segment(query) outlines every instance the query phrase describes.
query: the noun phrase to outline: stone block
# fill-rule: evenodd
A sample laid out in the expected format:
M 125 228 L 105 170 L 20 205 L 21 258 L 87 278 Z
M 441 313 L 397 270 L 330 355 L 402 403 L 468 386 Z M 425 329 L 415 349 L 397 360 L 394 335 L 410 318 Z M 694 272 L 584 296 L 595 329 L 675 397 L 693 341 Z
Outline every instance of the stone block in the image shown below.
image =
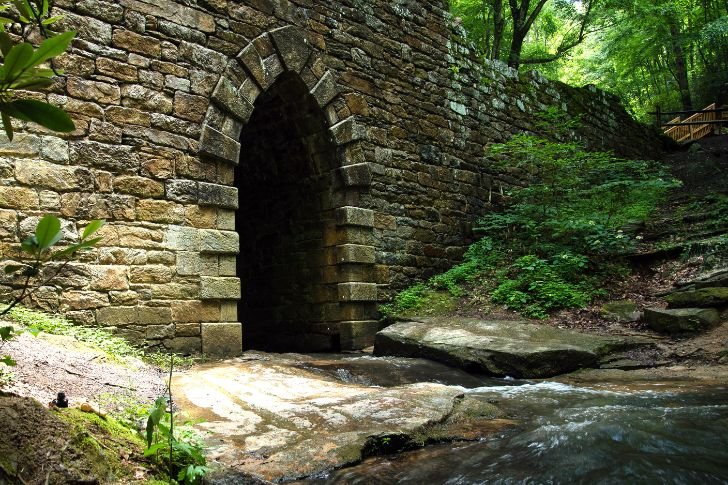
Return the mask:
M 318 105 L 322 107 L 326 106 L 338 93 L 338 89 L 334 77 L 329 70 L 325 75 L 320 79 L 311 92 Z
M 371 185 L 372 176 L 370 167 L 368 163 L 361 163 L 352 165 L 345 166 L 339 169 L 342 179 L 344 185 L 348 187 L 363 187 Z
M 136 307 L 130 306 L 124 307 L 107 307 L 99 309 L 96 314 L 98 323 L 102 325 L 109 326 L 125 325 L 137 323 L 137 314 Z
M 145 339 L 150 340 L 156 340 L 168 338 L 171 338 L 175 336 L 175 324 L 169 324 L 167 325 L 150 325 L 145 328 Z
M 240 249 L 239 236 L 237 232 L 231 231 L 220 231 L 216 230 L 202 229 L 200 232 L 200 250 L 202 253 L 221 254 L 238 254 Z
M 228 186 L 203 182 L 199 182 L 199 204 L 229 209 L 238 209 L 239 200 L 237 188 Z
M 254 107 L 245 98 L 241 96 L 235 87 L 224 75 L 220 80 L 212 96 L 213 101 L 221 108 L 243 122 L 247 122 L 252 114 Z
M 176 270 L 178 275 L 185 276 L 189 276 L 200 275 L 201 271 L 201 264 L 200 255 L 198 252 L 186 251 L 181 251 L 177 253 L 176 262 Z
M 238 321 L 238 302 L 224 301 L 226 302 L 221 302 L 220 309 L 220 321 L 225 322 L 234 322 Z
M 93 290 L 107 291 L 112 290 L 125 290 L 129 289 L 129 284 L 127 276 L 127 266 L 89 266 L 91 277 L 90 288 Z
M 106 109 L 105 113 L 107 121 L 116 124 L 130 124 L 149 127 L 151 124 L 151 114 L 147 112 L 138 109 L 119 106 L 111 106 Z
M 193 203 L 197 203 L 199 195 L 199 186 L 197 181 L 182 179 L 174 179 L 172 180 L 167 180 L 165 184 L 167 198 L 176 202 Z
M 301 32 L 295 26 L 287 26 L 273 30 L 269 34 L 276 47 L 286 69 L 297 73 L 301 71 L 308 61 L 311 54 L 311 48 Z
M 246 48 L 242 50 L 238 57 L 241 64 L 243 64 L 253 77 L 259 86 L 264 90 L 268 88 L 272 81 L 261 57 L 253 44 L 249 44 Z
M 175 335 L 179 337 L 191 337 L 200 336 L 201 332 L 201 327 L 200 323 L 175 323 Z
M 165 233 L 165 244 L 167 248 L 172 250 L 193 251 L 199 251 L 200 247 L 200 230 L 193 228 L 181 226 L 170 226 Z
M 209 103 L 208 98 L 182 92 L 176 92 L 174 99 L 174 115 L 183 119 L 194 122 L 202 122 L 206 114 Z
M 210 33 L 215 32 L 216 26 L 214 17 L 208 13 L 183 5 L 178 2 L 170 0 L 119 0 L 119 4 L 135 12 L 147 15 L 155 16 L 181 25 L 199 30 L 206 33 Z
M 106 104 L 120 104 L 121 96 L 120 86 L 100 81 L 93 81 L 72 77 L 67 79 L 66 87 L 69 95 L 76 98 L 93 101 L 97 103 Z
M 0 210 L 0 238 L 13 238 L 16 236 L 17 226 L 17 212 L 13 210 Z
M 202 350 L 203 354 L 215 357 L 235 357 L 242 354 L 242 324 L 238 322 L 226 322 L 224 323 L 203 323 L 201 327 L 202 345 Z
M 178 323 L 199 322 L 215 322 L 220 320 L 221 312 L 219 302 L 214 302 L 195 300 L 189 300 L 187 301 L 176 301 L 171 304 L 172 316 L 173 320 Z
M 239 278 L 231 277 L 223 277 L 201 276 L 200 298 L 203 300 L 239 300 L 241 297 L 241 286 Z
M 22 187 L 6 186 L 0 186 L 0 207 L 13 209 L 26 210 L 38 209 L 39 205 L 39 196 L 36 190 Z
M 376 254 L 375 247 L 371 246 L 358 245 L 354 244 L 345 244 L 336 247 L 336 259 L 338 263 L 349 263 L 372 264 L 376 261 Z
M 62 298 L 64 311 L 71 310 L 86 310 L 99 308 L 109 306 L 109 297 L 107 293 L 88 291 L 67 291 L 63 293 Z
M 342 121 L 331 127 L 330 131 L 337 145 L 342 145 L 367 138 L 366 137 L 366 132 L 365 128 L 357 123 L 353 117 L 350 117 Z
M 208 126 L 204 126 L 201 135 L 199 152 L 201 156 L 237 165 L 239 161 L 241 147 L 239 142 Z
M 173 352 L 185 355 L 196 354 L 201 351 L 201 340 L 200 336 L 178 336 L 174 338 L 163 340 L 163 346 Z
M 339 330 L 340 348 L 343 350 L 359 350 L 374 345 L 375 336 L 379 329 L 379 322 L 375 320 L 369 320 L 365 321 L 346 321 L 338 323 Z
M 669 307 L 673 308 L 698 307 L 702 308 L 709 307 L 721 307 L 728 306 L 728 287 L 714 286 L 716 287 L 706 287 L 673 292 L 665 297 Z
M 374 283 L 369 283 L 352 282 L 348 283 L 338 283 L 338 289 L 339 301 L 354 302 L 372 302 L 377 301 L 377 285 Z
M 145 199 L 143 200 L 138 200 L 136 206 L 136 216 L 137 220 L 144 221 L 164 223 L 179 224 L 184 221 L 184 207 L 176 203 L 164 200 L 152 199 Z
M 347 206 L 336 209 L 336 219 L 337 225 L 343 226 L 344 225 L 370 227 L 374 227 L 374 210 L 359 208 L 357 207 Z
M 170 282 L 172 279 L 172 271 L 169 267 L 162 265 L 145 265 L 141 266 L 134 266 L 129 269 L 129 281 L 132 283 L 153 283 L 157 284 Z
M 133 195 L 145 198 L 156 198 L 164 195 L 165 191 L 164 185 L 159 182 L 153 180 L 145 177 L 123 175 L 114 178 L 113 185 L 115 192 Z
M 161 56 L 161 44 L 159 40 L 153 37 L 141 35 L 128 30 L 117 28 L 112 35 L 112 44 L 116 47 L 125 50 L 145 55 L 145 56 L 157 58 Z
M 173 98 L 161 92 L 146 87 L 139 84 L 126 84 L 121 87 L 122 106 L 158 113 L 168 114 L 173 111 Z
M 219 276 L 237 276 L 237 256 L 220 256 L 219 261 Z
M 89 169 L 82 167 L 71 167 L 63 165 L 58 165 L 38 160 L 18 160 L 15 165 L 15 176 L 18 181 L 27 185 L 49 188 L 59 192 L 75 190 L 87 190 L 93 186 L 93 175 Z

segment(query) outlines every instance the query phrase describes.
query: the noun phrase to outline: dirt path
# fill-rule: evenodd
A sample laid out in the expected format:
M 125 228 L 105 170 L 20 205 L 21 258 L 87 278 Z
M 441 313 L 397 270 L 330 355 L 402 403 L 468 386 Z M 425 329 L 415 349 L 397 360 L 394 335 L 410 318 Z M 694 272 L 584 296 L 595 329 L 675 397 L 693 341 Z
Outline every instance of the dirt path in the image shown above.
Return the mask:
M 89 401 L 95 402 L 151 404 L 165 388 L 164 377 L 157 369 L 135 358 L 112 356 L 70 337 L 44 334 L 34 337 L 27 332 L 9 341 L 3 348 L 3 353 L 12 356 L 18 363 L 11 370 L 14 376 L 10 384 L 0 390 L 34 398 L 42 403 L 48 403 L 60 392 L 65 392 L 71 407 Z

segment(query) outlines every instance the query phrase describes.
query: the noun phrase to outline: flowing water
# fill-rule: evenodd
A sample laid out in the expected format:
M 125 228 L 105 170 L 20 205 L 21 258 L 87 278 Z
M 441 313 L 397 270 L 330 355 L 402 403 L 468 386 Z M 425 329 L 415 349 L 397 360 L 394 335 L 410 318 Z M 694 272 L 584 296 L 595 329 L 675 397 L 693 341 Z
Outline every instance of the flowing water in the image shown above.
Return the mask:
M 370 458 L 358 465 L 310 479 L 304 483 L 388 484 L 392 483 L 431 484 L 647 484 L 656 483 L 699 484 L 728 483 L 728 387 L 681 389 L 669 383 L 652 383 L 647 387 L 602 384 L 598 387 L 580 387 L 554 382 L 530 382 L 496 379 L 484 379 L 459 371 L 426 364 L 407 365 L 402 359 L 380 359 L 360 356 L 322 365 L 317 368 L 345 380 L 385 386 L 417 381 L 432 381 L 461 386 L 466 394 L 495 403 L 520 424 L 516 427 L 480 442 L 442 444 L 398 455 Z

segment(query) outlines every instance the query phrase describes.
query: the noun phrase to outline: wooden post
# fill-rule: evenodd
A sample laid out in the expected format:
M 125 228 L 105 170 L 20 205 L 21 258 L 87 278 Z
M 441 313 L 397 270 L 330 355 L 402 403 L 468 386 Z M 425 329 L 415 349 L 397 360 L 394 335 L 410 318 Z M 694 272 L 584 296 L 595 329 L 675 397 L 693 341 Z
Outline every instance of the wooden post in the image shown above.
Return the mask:
M 657 104 L 655 108 L 656 122 L 656 126 L 659 130 L 660 129 L 662 128 L 661 123 L 661 117 L 660 106 L 658 105 Z

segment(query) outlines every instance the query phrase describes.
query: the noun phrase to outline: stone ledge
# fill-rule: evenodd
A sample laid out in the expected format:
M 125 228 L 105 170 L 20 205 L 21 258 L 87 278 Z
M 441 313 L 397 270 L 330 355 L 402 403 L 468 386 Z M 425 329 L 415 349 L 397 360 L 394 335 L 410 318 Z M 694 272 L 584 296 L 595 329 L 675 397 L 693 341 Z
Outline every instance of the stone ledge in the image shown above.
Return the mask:
M 242 354 L 242 324 L 239 322 L 226 322 L 222 323 L 201 323 L 202 354 L 218 357 L 235 357 Z
M 366 138 L 366 132 L 365 128 L 357 123 L 353 117 L 350 117 L 330 127 L 330 131 L 337 145 L 342 145 L 356 141 L 361 140 Z
M 241 147 L 239 142 L 214 129 L 209 126 L 205 125 L 202 130 L 199 153 L 201 157 L 206 157 L 236 165 L 238 165 Z
M 374 283 L 340 283 L 338 286 L 339 301 L 356 302 L 373 302 L 377 301 L 377 285 Z
M 366 209 L 350 206 L 344 206 L 346 207 L 337 208 L 335 212 L 337 225 L 342 226 L 351 226 L 374 227 L 374 210 Z
M 339 169 L 339 171 L 342 177 L 343 184 L 348 187 L 362 186 L 362 187 L 371 185 L 372 175 L 370 167 L 368 163 L 361 163 L 352 165 L 345 166 Z
M 239 278 L 233 277 L 217 277 L 201 276 L 200 297 L 201 300 L 239 300 L 241 297 L 241 283 Z

